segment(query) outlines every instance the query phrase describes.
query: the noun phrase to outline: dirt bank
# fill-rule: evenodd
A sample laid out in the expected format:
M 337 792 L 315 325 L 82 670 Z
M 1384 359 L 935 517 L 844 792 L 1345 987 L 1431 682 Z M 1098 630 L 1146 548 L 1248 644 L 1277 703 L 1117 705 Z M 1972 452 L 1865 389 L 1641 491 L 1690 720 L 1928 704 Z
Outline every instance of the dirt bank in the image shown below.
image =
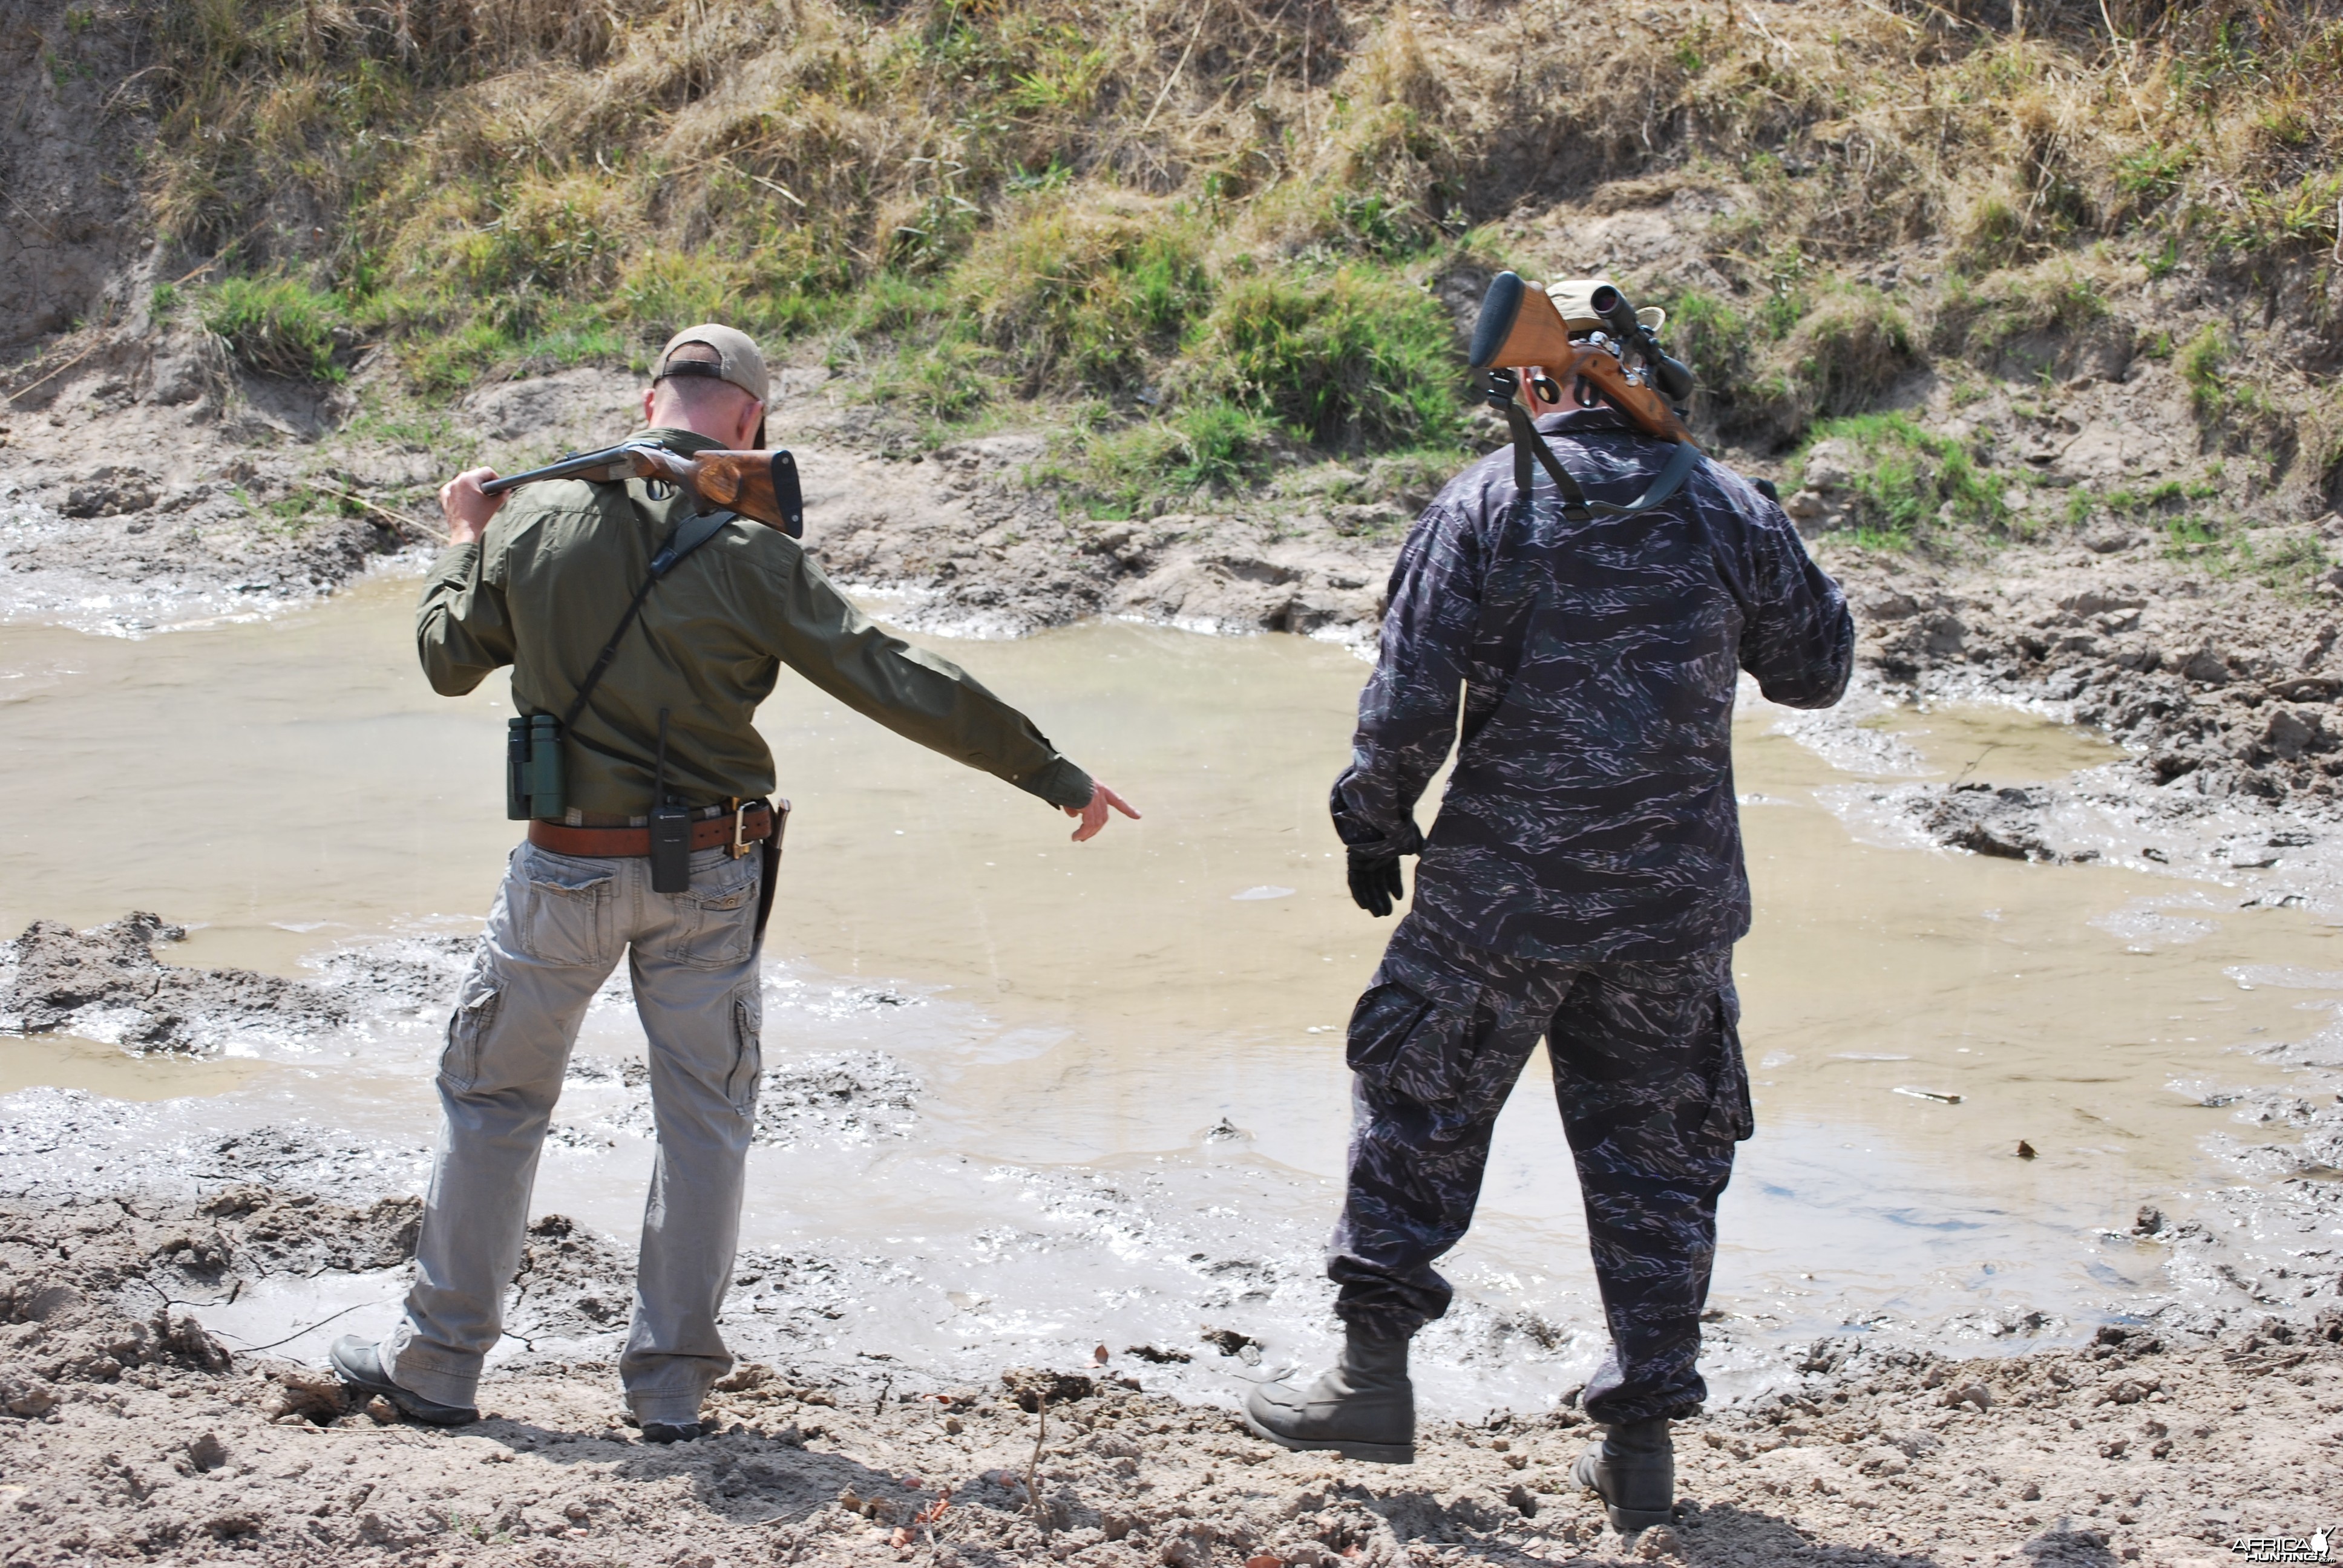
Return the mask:
M 1785 1389 L 1683 1427 L 1680 1525 L 1624 1543 L 1564 1479 L 1585 1423 L 1574 1409 L 1429 1430 L 1414 1468 L 1363 1467 L 1282 1452 L 1246 1435 L 1224 1410 L 1184 1406 L 1127 1386 L 1146 1356 L 1112 1346 L 1104 1363 L 1047 1378 L 1010 1369 L 996 1385 L 902 1392 L 877 1373 L 850 1381 L 753 1364 L 727 1378 L 709 1410 L 722 1435 L 686 1448 L 645 1447 L 620 1418 L 610 1365 L 523 1350 L 483 1392 L 487 1420 L 458 1432 L 427 1431 L 350 1407 L 319 1372 L 232 1347 L 201 1327 L 205 1306 L 266 1277 L 381 1269 L 412 1251 L 413 1200 L 350 1208 L 303 1194 L 232 1186 L 196 1202 L 121 1200 L 0 1207 L 0 1561 L 11 1566 L 110 1561 L 708 1565 L 769 1562 L 1176 1563 L 1680 1561 L 1694 1563 L 2213 1563 L 2239 1533 L 2308 1532 L 2342 1511 L 2343 1324 L 2246 1321 L 2205 1336 L 2161 1327 L 2110 1328 L 2079 1349 L 1966 1362 L 1835 1340 L 1802 1352 Z M 518 1289 L 538 1315 L 606 1316 L 608 1251 L 550 1218 L 535 1226 Z M 1046 1434 L 1027 1407 L 1055 1390 Z

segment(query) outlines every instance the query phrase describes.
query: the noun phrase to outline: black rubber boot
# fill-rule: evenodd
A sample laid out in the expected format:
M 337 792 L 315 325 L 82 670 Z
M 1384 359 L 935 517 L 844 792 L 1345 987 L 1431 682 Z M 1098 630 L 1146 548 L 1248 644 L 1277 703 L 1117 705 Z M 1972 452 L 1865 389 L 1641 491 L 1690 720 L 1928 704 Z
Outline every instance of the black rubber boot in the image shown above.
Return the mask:
M 329 1361 L 337 1376 L 347 1385 L 365 1394 L 384 1397 L 407 1417 L 434 1426 L 458 1426 L 479 1421 L 478 1409 L 440 1404 L 394 1383 L 381 1364 L 377 1344 L 352 1334 L 339 1339 L 329 1350 Z
M 1293 1451 L 1339 1452 L 1342 1457 L 1372 1462 L 1413 1463 L 1414 1410 L 1407 1362 L 1409 1339 L 1403 1335 L 1381 1335 L 1352 1325 L 1338 1363 L 1304 1390 L 1282 1382 L 1257 1385 L 1246 1402 L 1246 1422 L 1256 1433 Z
M 1674 1521 L 1674 1460 L 1669 1422 L 1665 1417 L 1610 1424 L 1604 1438 L 1590 1445 L 1576 1462 L 1572 1475 L 1582 1486 L 1602 1497 L 1610 1524 L 1624 1536 Z
M 640 1425 L 640 1436 L 645 1442 L 658 1444 L 694 1442 L 703 1435 L 703 1425 L 699 1422 L 676 1423 L 647 1422 Z

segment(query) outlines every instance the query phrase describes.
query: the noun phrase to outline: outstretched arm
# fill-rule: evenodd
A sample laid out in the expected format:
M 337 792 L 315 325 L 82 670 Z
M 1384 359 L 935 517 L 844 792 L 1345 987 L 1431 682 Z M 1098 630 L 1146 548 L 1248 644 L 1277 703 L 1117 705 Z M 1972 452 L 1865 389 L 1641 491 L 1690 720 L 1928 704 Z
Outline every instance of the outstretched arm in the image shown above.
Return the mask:
M 848 601 L 812 563 L 801 558 L 780 585 L 772 619 L 775 653 L 822 690 L 902 736 L 964 764 L 994 775 L 1081 819 L 1073 839 L 1084 842 L 1102 829 L 1111 809 L 1135 818 L 1139 813 L 1054 749 L 1031 720 L 955 665 L 886 632 Z

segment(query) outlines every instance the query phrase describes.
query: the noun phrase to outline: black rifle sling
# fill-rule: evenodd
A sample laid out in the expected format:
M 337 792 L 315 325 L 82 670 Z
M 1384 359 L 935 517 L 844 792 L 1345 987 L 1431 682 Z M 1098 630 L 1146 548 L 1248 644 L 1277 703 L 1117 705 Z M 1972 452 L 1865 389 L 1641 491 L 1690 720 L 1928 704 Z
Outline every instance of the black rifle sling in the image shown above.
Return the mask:
M 568 738 L 597 685 L 612 662 L 623 638 L 640 612 L 654 585 L 679 562 L 734 518 L 733 514 L 721 510 L 687 518 L 651 559 L 649 574 L 578 689 L 561 721 L 562 733 Z
M 1518 401 L 1509 399 L 1503 405 L 1513 439 L 1515 484 L 1525 504 L 1529 501 L 1534 483 L 1534 464 L 1546 468 L 1562 498 L 1564 517 L 1575 523 L 1595 517 L 1627 517 L 1649 510 L 1670 499 L 1689 476 L 1699 457 L 1698 450 L 1688 442 L 1677 442 L 1668 464 L 1643 496 L 1624 505 L 1588 499 L 1583 488 L 1559 459 Z

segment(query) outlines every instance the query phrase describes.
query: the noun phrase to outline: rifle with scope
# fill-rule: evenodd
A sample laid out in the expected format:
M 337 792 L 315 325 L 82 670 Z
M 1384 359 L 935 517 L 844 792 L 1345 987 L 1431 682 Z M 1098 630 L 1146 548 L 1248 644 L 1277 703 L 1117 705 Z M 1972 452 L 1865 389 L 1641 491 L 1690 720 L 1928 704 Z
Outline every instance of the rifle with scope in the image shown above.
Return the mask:
M 1491 280 L 1469 351 L 1482 397 L 1506 417 L 1513 439 L 1516 489 L 1526 504 L 1533 492 L 1535 465 L 1545 468 L 1560 495 L 1564 517 L 1574 521 L 1638 514 L 1665 502 L 1681 486 L 1700 458 L 1682 408 L 1695 387 L 1692 371 L 1662 351 L 1654 334 L 1665 313 L 1638 311 L 1614 286 L 1596 279 L 1557 284 L 1563 297 L 1507 270 Z M 1677 450 L 1644 496 L 1624 504 L 1589 498 L 1539 432 L 1521 395 L 1525 373 L 1541 401 L 1560 405 L 1567 389 L 1581 408 L 1608 403 L 1644 434 L 1674 444 Z
M 1652 330 L 1665 319 L 1661 312 L 1641 313 L 1612 284 L 1566 285 L 1562 305 L 1547 290 L 1507 270 L 1495 276 L 1486 292 L 1471 347 L 1470 366 L 1484 377 L 1483 395 L 1500 407 L 1513 398 L 1522 371 L 1534 369 L 1557 388 L 1550 402 L 1561 402 L 1561 388 L 1574 388 L 1580 407 L 1608 401 L 1650 436 L 1680 443 L 1692 440 L 1681 411 L 1695 387 L 1692 371 L 1661 349 Z

